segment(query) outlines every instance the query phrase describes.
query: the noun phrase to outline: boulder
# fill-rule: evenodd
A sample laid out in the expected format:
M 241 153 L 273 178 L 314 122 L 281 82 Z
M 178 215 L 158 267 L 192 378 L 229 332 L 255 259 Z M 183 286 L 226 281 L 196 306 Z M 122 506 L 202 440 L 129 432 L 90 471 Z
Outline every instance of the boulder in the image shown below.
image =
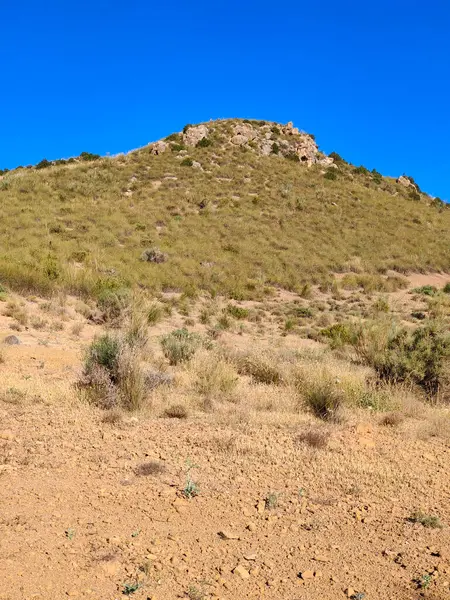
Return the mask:
M 230 141 L 235 145 L 244 145 L 256 138 L 257 134 L 255 130 L 251 124 L 245 123 L 234 124 L 234 134 Z
M 153 143 L 150 146 L 150 153 L 153 155 L 158 155 L 163 153 L 169 148 L 169 144 L 161 140 Z
M 206 125 L 200 125 L 196 126 L 188 127 L 183 134 L 183 143 L 187 146 L 193 147 L 197 145 L 200 140 L 207 137 L 208 133 L 208 129 Z
M 7 345 L 17 345 L 21 343 L 19 339 L 14 335 L 10 335 L 6 337 L 5 337 L 3 341 L 4 344 Z
M 416 186 L 412 183 L 408 177 L 402 175 L 397 179 L 397 183 L 405 187 L 412 187 L 416 189 Z

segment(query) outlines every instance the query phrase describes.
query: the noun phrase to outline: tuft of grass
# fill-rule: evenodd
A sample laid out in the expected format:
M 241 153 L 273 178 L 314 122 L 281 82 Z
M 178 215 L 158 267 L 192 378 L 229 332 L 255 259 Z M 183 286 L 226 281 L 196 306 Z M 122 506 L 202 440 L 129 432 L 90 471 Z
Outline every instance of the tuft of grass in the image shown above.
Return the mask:
M 164 414 L 166 417 L 180 419 L 186 419 L 189 413 L 187 409 L 184 405 L 178 404 L 172 404 L 165 409 Z
M 264 501 L 265 503 L 265 508 L 268 510 L 274 510 L 278 505 L 278 496 L 279 495 L 274 492 L 269 492 L 266 497 Z
M 328 431 L 319 429 L 309 429 L 300 433 L 297 438 L 298 442 L 305 444 L 313 448 L 318 449 L 325 449 L 327 446 L 330 438 L 330 434 Z
M 194 355 L 201 345 L 201 338 L 197 334 L 188 332 L 186 329 L 177 329 L 161 338 L 161 344 L 164 355 L 169 361 L 170 365 L 177 365 L 183 362 L 189 361 Z
M 433 528 L 442 529 L 443 525 L 438 517 L 434 515 L 425 514 L 420 511 L 414 511 L 407 520 L 413 523 L 418 523 L 427 528 Z
M 166 469 L 165 465 L 157 461 L 150 461 L 140 464 L 135 470 L 135 474 L 139 476 L 151 476 L 158 475 L 164 473 Z

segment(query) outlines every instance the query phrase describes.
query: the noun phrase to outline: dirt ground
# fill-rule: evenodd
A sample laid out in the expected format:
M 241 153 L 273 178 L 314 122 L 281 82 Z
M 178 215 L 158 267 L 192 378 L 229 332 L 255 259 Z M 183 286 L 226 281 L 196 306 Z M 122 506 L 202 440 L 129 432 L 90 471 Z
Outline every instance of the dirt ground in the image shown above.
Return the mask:
M 446 437 L 416 435 L 421 425 L 420 416 L 412 416 L 398 427 L 385 427 L 377 415 L 355 411 L 345 423 L 330 427 L 330 441 L 325 448 L 312 448 L 298 439 L 311 425 L 311 418 L 276 426 L 243 418 L 227 423 L 201 411 L 182 421 L 144 412 L 106 423 L 103 412 L 80 401 L 72 387 L 79 374 L 82 349 L 100 327 L 84 324 L 82 333 L 72 336 L 67 325 L 63 331 L 11 331 L 9 316 L 0 319 L 0 339 L 12 334 L 19 336 L 22 344 L 2 347 L 0 410 L 0 599 L 5 600 L 57 600 L 66 598 L 113 600 L 129 596 L 138 600 L 204 599 L 332 600 L 349 597 L 361 600 L 413 600 L 424 597 L 434 600 L 450 599 L 450 446 Z M 415 511 L 438 516 L 443 528 L 426 527 L 409 519 Z M 189 499 L 182 493 L 188 489 L 199 492 Z

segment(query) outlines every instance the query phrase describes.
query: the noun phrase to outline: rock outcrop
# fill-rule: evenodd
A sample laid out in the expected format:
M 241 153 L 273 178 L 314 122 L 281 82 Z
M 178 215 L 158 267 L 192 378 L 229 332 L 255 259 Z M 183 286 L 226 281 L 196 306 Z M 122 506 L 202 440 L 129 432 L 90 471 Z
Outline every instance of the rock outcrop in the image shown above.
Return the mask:
M 201 124 L 196 126 L 189 126 L 183 134 L 183 142 L 186 146 L 190 146 L 192 147 L 197 145 L 199 141 L 208 136 L 209 129 L 206 125 Z

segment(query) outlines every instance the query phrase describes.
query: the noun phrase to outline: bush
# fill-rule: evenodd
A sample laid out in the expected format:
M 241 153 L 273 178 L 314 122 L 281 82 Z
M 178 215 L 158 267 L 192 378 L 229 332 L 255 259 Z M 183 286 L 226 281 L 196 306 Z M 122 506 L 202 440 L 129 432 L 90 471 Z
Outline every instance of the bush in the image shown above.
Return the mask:
M 349 324 L 341 323 L 337 323 L 329 327 L 322 329 L 319 333 L 320 335 L 325 337 L 330 340 L 330 346 L 333 348 L 339 348 L 347 344 L 350 344 L 354 342 L 354 332 L 353 327 Z
M 118 337 L 107 333 L 95 339 L 90 345 L 87 350 L 84 365 L 84 373 L 89 376 L 95 367 L 99 366 L 105 369 L 112 383 L 116 383 L 118 379 L 118 368 L 119 356 L 121 349 L 121 342 Z
M 362 165 L 359 166 L 354 168 L 354 172 L 357 174 L 367 175 L 369 174 L 369 170 L 365 167 Z
M 425 285 L 420 287 L 419 287 L 412 290 L 415 294 L 416 293 L 432 297 L 433 296 L 438 292 L 437 288 L 435 286 L 429 285 Z
M 345 402 L 345 395 L 343 390 L 335 382 L 326 379 L 316 381 L 315 385 L 311 386 L 307 391 L 305 395 L 305 400 L 315 416 L 323 420 L 336 421 L 340 421 L 340 414 Z
M 161 338 L 161 344 L 164 355 L 169 361 L 171 365 L 176 365 L 191 359 L 201 345 L 201 339 L 197 334 L 188 332 L 186 329 L 178 329 L 166 335 Z
M 226 360 L 216 353 L 203 351 L 196 356 L 191 364 L 195 375 L 194 387 L 196 391 L 202 395 L 207 397 L 228 396 L 233 391 L 237 384 L 239 378 L 237 373 L 233 366 Z
M 450 282 L 449 282 L 444 286 L 443 291 L 445 293 L 450 294 Z
M 375 183 L 379 185 L 380 184 L 382 183 L 382 175 L 375 169 L 373 169 L 372 172 L 372 178 Z
M 116 290 L 105 289 L 99 293 L 97 301 L 98 306 L 103 313 L 104 319 L 108 322 L 114 321 L 120 317 L 125 309 L 128 305 L 130 300 L 130 290 L 127 288 L 120 288 Z
M 44 159 L 39 162 L 36 166 L 35 168 L 40 170 L 41 169 L 47 168 L 51 166 L 52 166 L 52 162 L 51 162 L 44 158 Z
M 100 159 L 100 155 L 87 152 L 83 152 L 79 155 L 79 159 L 85 162 L 89 162 L 94 161 Z
M 209 139 L 206 137 L 204 137 L 197 142 L 196 147 L 203 148 L 213 145 L 213 142 Z
M 245 319 L 249 316 L 249 310 L 245 308 L 231 304 L 229 304 L 226 309 L 227 313 L 238 320 Z
M 421 386 L 427 394 L 431 396 L 438 394 L 442 385 L 444 374 L 448 369 L 450 358 L 450 335 L 433 322 L 429 322 L 427 325 L 412 332 L 388 323 L 384 324 L 362 325 L 356 333 L 354 345 L 360 359 L 374 368 L 379 378 L 392 383 L 411 382 Z
M 297 153 L 293 152 L 288 152 L 285 156 L 286 159 L 296 162 L 300 162 L 300 159 Z
M 333 181 L 337 179 L 337 174 L 335 169 L 328 169 L 324 175 L 324 178 L 328 180 L 333 180 Z
M 186 158 L 182 160 L 180 164 L 183 166 L 193 167 L 193 160 L 191 158 L 187 157 Z
M 273 143 L 272 146 L 272 153 L 278 155 L 280 150 L 280 148 L 278 144 L 277 143 Z
M 104 409 L 109 409 L 120 406 L 128 410 L 137 410 L 142 406 L 146 396 L 146 385 L 145 376 L 140 364 L 140 356 L 137 350 L 129 345 L 125 338 L 109 334 L 105 334 L 93 340 L 88 348 L 85 356 L 82 376 L 77 385 L 79 389 L 83 390 L 87 395 L 88 400 Z
M 249 353 L 236 356 L 236 364 L 238 373 L 250 376 L 256 382 L 269 385 L 269 384 L 273 384 L 277 385 L 282 383 L 283 379 L 282 372 L 278 366 L 274 356 L 266 352 L 262 352 L 258 353 Z
M 333 159 L 336 163 L 345 162 L 343 158 L 337 153 L 335 152 L 331 152 L 329 155 L 329 157 Z
M 149 262 L 159 264 L 166 262 L 168 256 L 158 248 L 154 247 L 144 250 L 141 256 L 141 260 L 145 262 Z
M 186 149 L 186 147 L 182 144 L 172 144 L 171 147 L 171 151 L 174 152 L 179 152 Z
M 186 124 L 183 128 L 183 134 L 185 134 L 189 128 L 193 127 L 193 125 L 191 124 Z

